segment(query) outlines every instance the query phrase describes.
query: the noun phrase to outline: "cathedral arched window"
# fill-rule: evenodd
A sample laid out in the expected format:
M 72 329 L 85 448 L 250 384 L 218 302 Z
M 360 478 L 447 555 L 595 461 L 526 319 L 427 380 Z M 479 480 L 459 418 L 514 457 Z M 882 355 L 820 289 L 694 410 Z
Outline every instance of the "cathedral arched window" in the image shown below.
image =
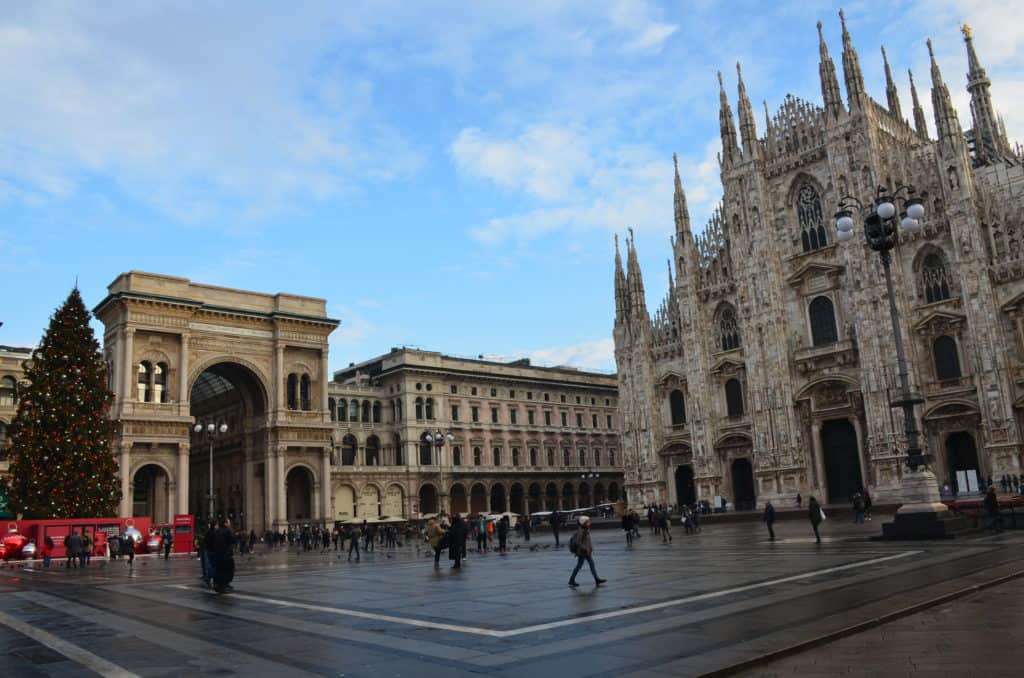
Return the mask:
M 800 187 L 797 196 L 797 212 L 799 224 L 801 231 L 800 237 L 803 251 L 808 252 L 824 247 L 828 244 L 820 196 L 814 186 L 810 184 L 805 184 Z
M 680 390 L 676 389 L 671 392 L 669 396 L 671 420 L 673 426 L 681 426 L 686 424 L 685 398 L 683 394 Z
M 952 337 L 944 335 L 935 339 L 933 346 L 933 356 L 935 364 L 936 376 L 939 381 L 956 380 L 962 376 L 956 343 Z
M 833 303 L 827 296 L 819 296 L 812 300 L 809 306 L 809 316 L 813 346 L 820 346 L 834 343 L 838 341 L 838 337 Z
M 311 380 L 309 374 L 303 374 L 300 379 L 300 410 L 307 411 L 311 410 L 312 400 L 311 394 L 312 394 Z
M 942 257 L 934 252 L 924 257 L 921 268 L 921 280 L 926 303 L 932 303 L 948 299 L 951 297 L 948 273 Z
M 736 379 L 729 379 L 725 385 L 725 393 L 726 397 L 727 413 L 729 417 L 740 417 L 744 415 L 744 407 L 742 389 L 740 382 Z
M 725 305 L 720 312 L 719 319 L 720 343 L 722 351 L 727 351 L 735 349 L 740 346 L 740 335 L 734 308 L 730 305 Z

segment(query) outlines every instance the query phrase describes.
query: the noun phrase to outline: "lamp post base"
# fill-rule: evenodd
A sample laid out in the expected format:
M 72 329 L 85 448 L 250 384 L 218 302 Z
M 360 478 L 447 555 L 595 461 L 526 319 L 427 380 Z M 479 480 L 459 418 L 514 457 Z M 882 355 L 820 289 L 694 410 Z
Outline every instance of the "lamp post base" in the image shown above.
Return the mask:
M 965 530 L 969 527 L 965 518 L 955 515 L 941 502 L 936 476 L 926 467 L 922 466 L 915 470 L 906 469 L 901 480 L 901 492 L 904 502 L 897 512 L 892 522 L 883 524 L 882 540 L 917 540 L 953 538 L 957 533 Z

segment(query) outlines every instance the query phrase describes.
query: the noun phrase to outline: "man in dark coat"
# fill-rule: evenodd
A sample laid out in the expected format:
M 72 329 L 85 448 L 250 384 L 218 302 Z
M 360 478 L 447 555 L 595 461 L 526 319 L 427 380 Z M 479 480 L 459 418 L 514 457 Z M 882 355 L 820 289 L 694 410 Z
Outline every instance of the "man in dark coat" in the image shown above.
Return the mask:
M 556 548 L 560 546 L 559 535 L 559 528 L 561 519 L 559 511 L 555 510 L 551 513 L 550 522 L 555 541 Z
M 999 508 L 997 495 L 995 486 L 990 486 L 984 498 L 983 505 L 987 520 L 987 529 L 992 529 L 995 531 L 1001 531 Z
M 232 550 L 234 539 L 234 535 L 230 528 L 230 520 L 224 519 L 213 533 L 211 542 L 208 546 L 213 566 L 214 589 L 219 593 L 232 589 L 230 584 L 234 574 L 234 564 Z
M 497 526 L 499 539 L 499 551 L 502 553 L 507 553 L 507 541 L 510 522 L 508 516 L 503 516 L 498 522 Z
M 773 527 L 775 519 L 775 511 L 774 507 L 770 501 L 767 501 L 765 507 L 763 516 L 763 520 L 769 532 L 771 542 L 775 540 L 775 535 Z
M 453 518 L 451 526 L 448 532 L 449 542 L 449 559 L 454 561 L 453 569 L 460 569 L 462 560 L 464 556 L 466 537 L 467 532 L 465 523 L 457 513 Z
M 78 566 L 78 558 L 83 546 L 82 539 L 78 533 L 77 529 L 72 529 L 71 535 L 66 539 L 65 544 L 67 560 L 65 569 L 70 569 L 73 565 L 76 569 Z
M 819 532 L 819 525 L 822 520 L 822 511 L 818 502 L 814 496 L 811 496 L 808 505 L 808 517 L 816 538 L 816 543 L 821 543 Z

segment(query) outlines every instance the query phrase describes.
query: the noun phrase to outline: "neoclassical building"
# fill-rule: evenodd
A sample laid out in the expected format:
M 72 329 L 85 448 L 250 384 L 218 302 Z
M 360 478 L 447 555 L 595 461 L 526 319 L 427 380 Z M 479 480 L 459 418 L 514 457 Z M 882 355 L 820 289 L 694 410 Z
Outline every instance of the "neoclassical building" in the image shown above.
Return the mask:
M 911 74 L 911 123 L 905 118 L 889 64 L 885 60 L 886 103 L 876 102 L 867 94 L 858 56 L 844 19 L 842 23 L 842 70 L 845 98 L 819 22 L 821 102 L 788 97 L 759 127 L 738 66 L 738 130 L 724 86 L 720 87 L 722 201 L 702 233 L 694 234 L 677 169 L 669 291 L 652 318 L 645 307 L 643 282 L 632 238 L 628 242 L 625 268 L 617 249 L 615 264 L 616 316 L 614 330 L 623 426 L 621 443 L 629 502 L 687 502 L 721 495 L 740 507 L 775 500 L 790 505 L 798 492 L 842 503 L 861 483 L 873 489 L 877 500 L 898 499 L 905 449 L 900 410 L 890 407 L 896 392 L 895 348 L 880 257 L 866 246 L 859 218 L 854 239 L 838 243 L 833 216 L 845 195 L 872 205 L 879 186 L 913 185 L 927 210 L 917 233 L 901 233 L 893 258 L 896 298 L 914 391 L 924 396 L 916 411 L 934 473 L 950 492 L 974 492 L 976 479 L 1021 472 L 1024 393 L 1024 170 L 1020 148 L 1012 148 L 990 98 L 990 85 L 969 28 L 964 28 L 972 119 L 970 129 L 962 128 L 938 64 L 931 58 L 931 92 L 936 136 L 931 135 Z
M 408 348 L 395 348 L 386 354 L 336 372 L 328 388 L 328 408 L 334 429 L 332 516 L 339 520 L 356 517 L 415 516 L 439 512 L 472 513 L 577 508 L 619 499 L 623 480 L 620 453 L 616 377 L 563 367 L 536 367 L 526 359 L 509 362 L 464 358 Z M 424 434 L 439 434 L 443 442 L 441 447 L 424 440 Z
M 23 363 L 31 357 L 32 349 L 0 345 L 0 477 L 5 476 L 9 468 L 8 451 L 10 440 L 10 433 L 9 428 L 14 419 L 17 409 L 17 401 L 20 383 L 24 375 Z

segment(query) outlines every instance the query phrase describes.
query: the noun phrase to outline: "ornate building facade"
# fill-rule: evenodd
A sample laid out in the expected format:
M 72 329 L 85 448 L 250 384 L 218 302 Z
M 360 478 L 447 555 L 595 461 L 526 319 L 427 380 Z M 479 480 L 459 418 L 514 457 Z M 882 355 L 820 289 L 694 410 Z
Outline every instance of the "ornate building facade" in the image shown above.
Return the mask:
M 389 353 L 336 372 L 328 388 L 328 409 L 334 425 L 333 483 L 333 514 L 335 518 L 427 515 L 443 510 L 452 513 L 515 512 L 579 508 L 620 499 L 623 479 L 619 441 L 616 377 L 568 368 L 533 367 L 527 359 L 508 362 L 464 358 L 406 348 L 395 348 Z M 425 441 L 425 434 L 434 436 L 441 445 Z
M 10 443 L 10 432 L 9 428 L 16 414 L 20 383 L 24 376 L 23 363 L 31 357 L 32 349 L 6 346 L 0 346 L 0 477 L 5 476 L 9 468 L 8 451 Z
M 719 73 L 722 201 L 702 233 L 694 234 L 677 168 L 669 292 L 651 319 L 633 239 L 628 239 L 625 268 L 616 245 L 614 332 L 619 381 L 627 494 L 630 502 L 689 502 L 721 495 L 742 508 L 773 500 L 790 504 L 798 493 L 844 503 L 860 484 L 872 488 L 877 500 L 898 500 L 906 444 L 899 410 L 890 406 L 896 394 L 895 349 L 884 277 L 879 256 L 864 244 L 859 222 L 854 240 L 838 243 L 832 215 L 846 195 L 872 205 L 878 186 L 912 185 L 927 207 L 918 233 L 902 233 L 892 258 L 896 297 L 914 391 L 925 398 L 916 410 L 932 469 L 949 492 L 975 491 L 974 479 L 1021 473 L 1024 390 L 1024 172 L 1020 148 L 1012 148 L 991 101 L 988 81 L 969 29 L 964 28 L 973 126 L 963 130 L 934 55 L 931 59 L 931 93 L 937 136 L 931 137 L 911 74 L 912 123 L 905 120 L 887 59 L 885 105 L 868 97 L 854 44 L 841 14 L 845 98 L 819 22 L 821 105 L 788 96 L 774 116 L 767 111 L 761 136 L 738 64 L 738 129 Z

